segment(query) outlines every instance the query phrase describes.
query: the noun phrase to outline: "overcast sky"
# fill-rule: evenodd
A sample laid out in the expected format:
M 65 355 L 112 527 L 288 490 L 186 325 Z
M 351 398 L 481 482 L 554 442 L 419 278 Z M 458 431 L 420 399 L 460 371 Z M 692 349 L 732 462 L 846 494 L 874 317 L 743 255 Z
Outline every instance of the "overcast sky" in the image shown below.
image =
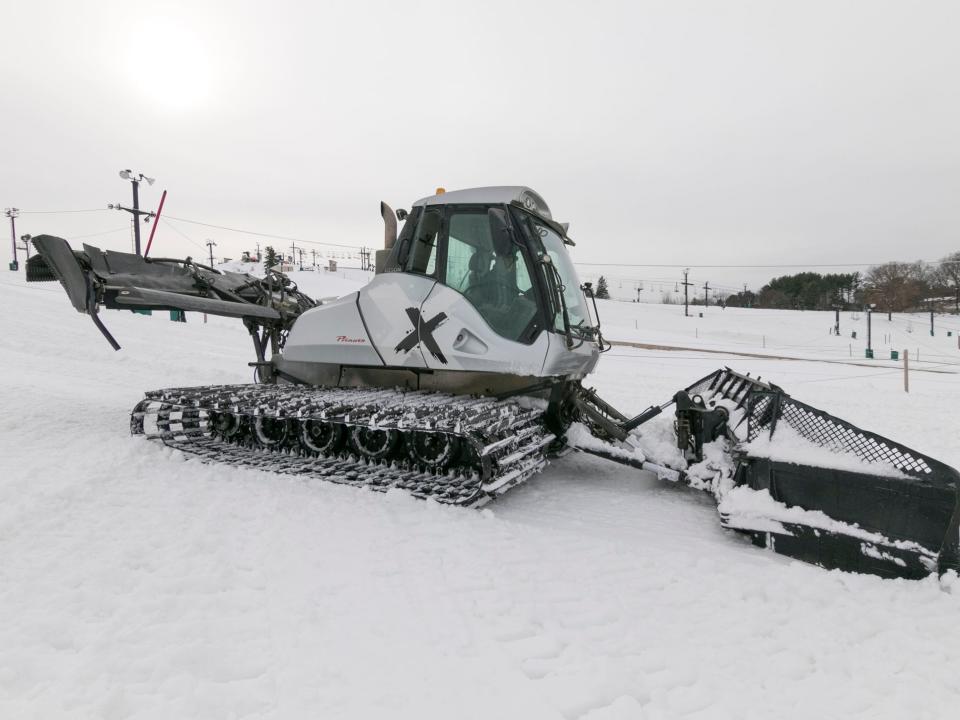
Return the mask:
M 893 259 L 935 259 L 960 247 L 960 2 L 942 1 L 590 2 L 195 2 L 32 2 L 6 2 L 0 54 L 0 113 L 3 135 L 0 205 L 30 210 L 88 209 L 130 199 L 130 187 L 116 173 L 127 166 L 158 179 L 142 192 L 142 205 L 154 208 L 164 187 L 170 192 L 164 214 L 315 241 L 375 246 L 383 241 L 378 201 L 402 208 L 439 187 L 529 184 L 545 197 L 558 220 L 570 222 L 577 262 L 711 264 L 869 263 Z M 158 226 L 155 254 L 199 256 L 208 237 L 216 241 L 218 254 L 237 256 L 257 238 L 174 221 Z M 17 233 L 53 233 L 69 238 L 125 227 L 127 215 L 107 212 L 21 216 Z M 693 269 L 694 280 L 757 287 L 770 277 L 793 269 Z M 679 277 L 676 268 L 605 268 L 608 277 L 654 281 Z M 103 247 L 130 250 L 129 230 L 85 239 Z

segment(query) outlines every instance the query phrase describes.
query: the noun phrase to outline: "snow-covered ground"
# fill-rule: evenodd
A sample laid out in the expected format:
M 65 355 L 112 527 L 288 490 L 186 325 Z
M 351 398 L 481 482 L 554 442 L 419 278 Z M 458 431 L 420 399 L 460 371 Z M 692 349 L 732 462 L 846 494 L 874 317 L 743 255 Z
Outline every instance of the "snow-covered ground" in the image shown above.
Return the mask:
M 478 513 L 340 486 L 200 464 L 128 433 L 128 413 L 146 388 L 251 380 L 249 337 L 240 323 L 191 315 L 187 324 L 116 312 L 103 317 L 124 348 L 116 354 L 55 284 L 27 285 L 11 272 L 0 279 L 5 318 L 0 344 L 0 718 L 586 718 L 951 718 L 960 700 L 960 581 L 892 581 L 823 570 L 762 551 L 721 528 L 710 497 L 595 458 L 571 454 Z M 856 322 L 844 315 L 839 339 L 827 334 L 833 314 L 708 309 L 703 319 L 684 319 L 681 308 L 605 302 L 600 310 L 609 339 L 690 348 L 681 352 L 619 346 L 605 356 L 593 380 L 603 396 L 626 411 L 638 411 L 721 365 L 761 374 L 801 399 L 960 466 L 960 353 L 943 328 L 931 339 L 920 316 L 892 320 L 893 347 L 920 348 L 921 360 L 905 395 L 898 364 L 864 361 L 862 344 L 847 348 Z M 330 296 L 356 288 L 359 274 L 294 273 L 307 293 Z M 710 353 L 706 349 L 787 356 L 803 360 L 767 359 Z M 874 317 L 874 346 L 889 331 L 880 315 Z

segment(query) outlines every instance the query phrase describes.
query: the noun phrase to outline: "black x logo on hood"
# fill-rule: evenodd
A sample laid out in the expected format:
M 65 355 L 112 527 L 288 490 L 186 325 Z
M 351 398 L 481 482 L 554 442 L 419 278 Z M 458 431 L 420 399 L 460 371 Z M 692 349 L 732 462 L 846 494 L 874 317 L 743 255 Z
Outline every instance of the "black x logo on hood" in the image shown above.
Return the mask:
M 442 311 L 428 321 L 424 321 L 419 310 L 415 307 L 410 307 L 405 311 L 413 326 L 413 330 L 409 332 L 395 348 L 395 353 L 408 352 L 422 342 L 433 357 L 443 364 L 447 364 L 447 360 L 438 346 L 432 332 L 448 318 Z

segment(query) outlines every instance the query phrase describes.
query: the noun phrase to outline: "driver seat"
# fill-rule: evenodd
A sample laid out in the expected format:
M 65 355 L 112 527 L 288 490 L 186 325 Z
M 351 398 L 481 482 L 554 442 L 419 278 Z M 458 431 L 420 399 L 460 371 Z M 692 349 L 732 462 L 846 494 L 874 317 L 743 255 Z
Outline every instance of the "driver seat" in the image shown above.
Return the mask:
M 477 249 L 469 259 L 468 268 L 469 270 L 465 287 L 469 287 L 482 284 L 489 273 L 492 254 L 490 252 Z

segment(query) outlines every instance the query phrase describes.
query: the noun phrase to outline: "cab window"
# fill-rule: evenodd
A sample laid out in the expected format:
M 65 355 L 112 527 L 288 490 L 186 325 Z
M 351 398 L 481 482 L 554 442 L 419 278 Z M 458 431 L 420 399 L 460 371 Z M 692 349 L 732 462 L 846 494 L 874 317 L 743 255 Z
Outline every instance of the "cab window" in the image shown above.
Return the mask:
M 497 253 L 494 247 L 489 219 L 485 208 L 481 210 L 463 211 L 454 210 L 449 214 L 445 270 L 445 283 L 465 296 L 495 332 L 510 340 L 526 342 L 532 341 L 537 331 L 538 310 L 529 270 L 521 247 L 515 243 Z
M 435 275 L 437 258 L 438 239 L 440 234 L 442 219 L 442 209 L 429 209 L 423 213 L 413 237 L 412 247 L 407 255 L 405 269 L 408 272 L 426 275 Z

